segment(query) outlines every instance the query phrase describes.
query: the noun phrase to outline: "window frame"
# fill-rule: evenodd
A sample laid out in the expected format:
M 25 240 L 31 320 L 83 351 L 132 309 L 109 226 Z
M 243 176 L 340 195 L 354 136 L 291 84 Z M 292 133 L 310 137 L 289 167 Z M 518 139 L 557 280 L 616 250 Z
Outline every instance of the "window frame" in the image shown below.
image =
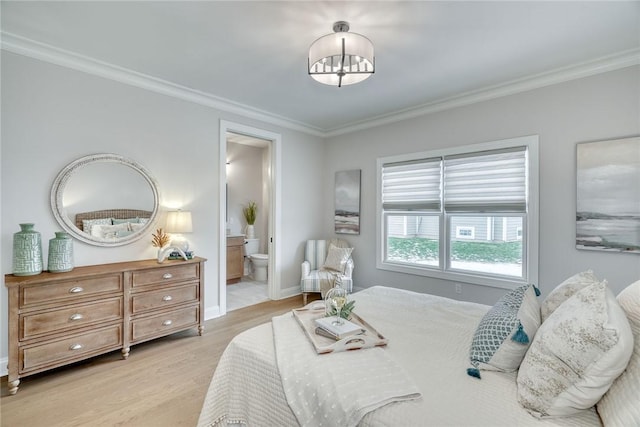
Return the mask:
M 376 216 L 376 265 L 377 269 L 485 286 L 512 289 L 527 283 L 538 284 L 539 209 L 539 156 L 538 147 L 539 137 L 535 135 L 526 136 L 482 143 L 378 158 L 376 164 L 377 169 Z M 450 230 L 450 216 L 456 216 L 455 212 L 446 213 L 443 205 L 441 214 L 439 248 L 440 249 L 440 267 L 428 267 L 412 264 L 387 261 L 387 215 L 402 215 L 401 212 L 384 212 L 382 204 L 382 170 L 384 164 L 415 161 L 437 157 L 468 154 L 496 150 L 516 148 L 517 147 L 527 147 L 527 209 L 525 213 L 516 215 L 523 217 L 522 231 L 523 253 L 523 278 L 483 273 L 452 270 L 450 266 L 449 241 L 452 230 Z M 484 212 L 477 214 L 491 216 L 510 216 L 509 214 L 494 212 Z M 421 215 L 415 212 L 407 212 L 406 215 Z

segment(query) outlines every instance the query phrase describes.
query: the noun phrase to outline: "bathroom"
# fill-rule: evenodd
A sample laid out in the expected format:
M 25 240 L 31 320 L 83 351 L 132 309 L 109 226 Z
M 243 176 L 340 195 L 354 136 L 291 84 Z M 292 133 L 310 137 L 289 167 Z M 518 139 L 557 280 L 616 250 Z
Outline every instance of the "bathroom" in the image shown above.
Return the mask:
M 226 168 L 227 178 L 227 235 L 231 237 L 244 235 L 242 271 L 242 276 L 228 281 L 227 290 L 227 311 L 233 310 L 262 302 L 268 300 L 268 276 L 267 271 L 268 255 L 269 218 L 270 204 L 269 195 L 270 141 L 235 133 L 227 132 L 227 164 Z M 256 203 L 257 211 L 253 227 L 255 239 L 248 239 L 247 224 L 243 210 L 251 201 Z M 233 262 L 230 257 L 227 262 Z

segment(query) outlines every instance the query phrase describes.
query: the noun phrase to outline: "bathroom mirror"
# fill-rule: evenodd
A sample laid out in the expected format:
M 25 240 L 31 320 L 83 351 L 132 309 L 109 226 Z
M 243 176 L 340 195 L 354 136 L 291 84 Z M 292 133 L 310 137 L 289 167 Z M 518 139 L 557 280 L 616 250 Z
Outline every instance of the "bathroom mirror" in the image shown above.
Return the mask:
M 94 154 L 77 159 L 62 169 L 54 181 L 51 192 L 51 204 L 54 215 L 61 227 L 76 239 L 92 245 L 108 247 L 125 245 L 141 238 L 155 224 L 159 211 L 159 194 L 156 181 L 144 167 L 131 159 L 115 154 Z

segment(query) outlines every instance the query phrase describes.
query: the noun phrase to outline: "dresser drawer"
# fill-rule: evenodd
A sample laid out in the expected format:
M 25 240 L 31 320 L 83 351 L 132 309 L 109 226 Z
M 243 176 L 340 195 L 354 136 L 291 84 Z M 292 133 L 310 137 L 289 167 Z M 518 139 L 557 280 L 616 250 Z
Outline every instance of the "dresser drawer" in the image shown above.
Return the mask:
M 33 286 L 27 286 L 21 287 L 21 299 L 20 303 L 21 307 L 54 302 L 78 299 L 89 296 L 111 292 L 121 292 L 123 288 L 120 274 L 113 274 L 100 277 L 91 277 Z
M 143 292 L 135 294 L 131 297 L 131 310 L 133 314 L 156 309 L 178 305 L 184 303 L 198 301 L 198 293 L 199 283 L 194 283 L 187 286 L 173 287 L 168 287 L 165 289 L 153 291 Z
M 46 368 L 49 365 L 56 365 L 62 362 L 68 362 L 85 358 L 95 354 L 100 354 L 108 351 L 117 349 L 122 346 L 122 324 L 118 324 L 85 333 L 77 334 L 73 336 L 56 341 L 32 346 L 25 346 L 20 349 L 22 364 L 21 372 L 42 368 Z
M 20 315 L 21 322 L 20 335 L 21 340 L 29 339 L 46 334 L 57 332 L 92 324 L 114 320 L 123 319 L 123 297 L 115 297 L 90 303 L 79 304 L 45 312 L 39 312 Z
M 150 317 L 133 320 L 131 323 L 131 342 L 143 341 L 154 337 L 167 335 L 167 334 L 189 328 L 187 327 L 198 325 L 199 319 L 199 306 L 193 306 Z
M 132 274 L 134 287 L 152 284 L 167 283 L 171 283 L 179 281 L 197 279 L 198 277 L 198 264 L 185 264 L 183 265 L 178 265 L 162 268 L 158 268 L 147 270 L 134 271 Z

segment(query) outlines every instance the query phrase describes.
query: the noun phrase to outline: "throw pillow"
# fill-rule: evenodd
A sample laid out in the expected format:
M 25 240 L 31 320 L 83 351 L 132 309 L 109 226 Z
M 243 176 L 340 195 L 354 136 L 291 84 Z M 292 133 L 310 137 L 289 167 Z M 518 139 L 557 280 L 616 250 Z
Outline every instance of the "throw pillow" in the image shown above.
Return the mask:
M 640 369 L 640 279 L 623 290 L 617 297 L 618 302 L 627 315 L 634 337 L 634 350 L 626 369 L 614 382 L 611 387 L 597 404 L 597 410 L 605 426 L 616 427 L 640 426 Z
M 544 300 L 541 305 L 541 319 L 543 323 L 551 314 L 555 310 L 564 302 L 580 290 L 596 283 L 600 282 L 590 269 L 588 270 L 577 274 L 567 279 L 556 287 Z
M 344 273 L 345 267 L 347 262 L 351 256 L 353 248 L 340 248 L 330 243 L 328 250 L 327 256 L 322 269 L 327 270 L 335 271 L 340 273 Z
M 488 311 L 479 324 L 474 334 L 470 351 L 470 360 L 473 367 L 467 370 L 468 375 L 480 378 L 480 369 L 509 372 L 517 370 L 540 324 L 540 308 L 537 300 L 538 290 L 532 285 L 524 285 L 506 294 Z
M 99 218 L 101 219 L 82 220 L 83 226 L 83 230 L 85 233 L 92 234 L 92 227 L 95 225 L 112 225 L 112 218 Z
M 591 407 L 597 402 L 626 367 L 633 349 L 633 337 L 626 315 L 607 286 L 606 280 L 582 289 L 556 309 L 541 326 L 520 367 L 517 378 L 517 391 L 519 403 L 535 417 L 567 416 Z

